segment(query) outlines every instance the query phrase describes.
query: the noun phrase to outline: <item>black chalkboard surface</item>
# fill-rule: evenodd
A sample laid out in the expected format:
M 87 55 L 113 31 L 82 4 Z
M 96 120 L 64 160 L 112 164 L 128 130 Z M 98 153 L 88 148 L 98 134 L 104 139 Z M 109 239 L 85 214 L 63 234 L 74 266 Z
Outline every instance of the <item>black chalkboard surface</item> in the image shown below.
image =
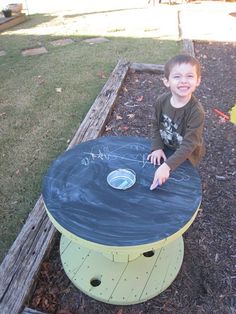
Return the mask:
M 171 235 L 183 228 L 193 216 L 201 202 L 201 181 L 197 171 L 187 160 L 173 172 L 167 182 L 156 190 L 150 191 L 150 187 L 156 167 L 147 160 L 147 156 L 150 151 L 150 143 L 148 139 L 140 137 L 102 137 L 82 143 L 60 155 L 52 164 L 44 178 L 42 195 L 47 209 L 57 223 L 74 235 L 85 240 L 109 246 L 133 246 L 146 244 L 158 241 Z M 136 172 L 136 183 L 130 188 L 126 190 L 118 190 L 111 187 L 107 182 L 107 174 L 119 168 L 129 168 Z M 167 155 L 172 154 L 168 150 Z

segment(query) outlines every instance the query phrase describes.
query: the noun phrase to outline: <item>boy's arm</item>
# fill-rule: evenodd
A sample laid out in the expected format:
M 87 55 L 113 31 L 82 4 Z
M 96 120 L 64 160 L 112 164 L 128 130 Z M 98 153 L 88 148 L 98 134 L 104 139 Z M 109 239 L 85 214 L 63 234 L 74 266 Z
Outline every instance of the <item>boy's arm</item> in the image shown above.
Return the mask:
M 205 116 L 204 111 L 200 108 L 196 106 L 196 107 L 192 113 L 191 113 L 189 118 L 187 122 L 185 134 L 183 138 L 183 140 L 180 146 L 174 153 L 174 154 L 167 159 L 166 163 L 170 168 L 172 171 L 176 169 L 179 165 L 187 159 L 189 158 L 196 148 L 202 146 L 203 144 L 203 132 Z

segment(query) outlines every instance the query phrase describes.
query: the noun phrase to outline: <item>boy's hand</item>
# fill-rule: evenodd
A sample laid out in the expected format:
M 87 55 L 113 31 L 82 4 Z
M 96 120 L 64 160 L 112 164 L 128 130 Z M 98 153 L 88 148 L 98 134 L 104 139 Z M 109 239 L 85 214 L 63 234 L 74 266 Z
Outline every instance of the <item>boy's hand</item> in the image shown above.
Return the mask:
M 155 165 L 160 165 L 161 159 L 162 157 L 165 162 L 166 160 L 167 159 L 165 154 L 163 150 L 161 149 L 159 149 L 152 152 L 152 153 L 148 155 L 147 159 L 150 160 L 151 163 Z
M 153 181 L 150 187 L 150 191 L 151 190 L 155 189 L 158 185 L 161 185 L 166 182 L 166 181 L 169 177 L 170 173 L 170 167 L 165 163 L 164 163 L 156 170 Z

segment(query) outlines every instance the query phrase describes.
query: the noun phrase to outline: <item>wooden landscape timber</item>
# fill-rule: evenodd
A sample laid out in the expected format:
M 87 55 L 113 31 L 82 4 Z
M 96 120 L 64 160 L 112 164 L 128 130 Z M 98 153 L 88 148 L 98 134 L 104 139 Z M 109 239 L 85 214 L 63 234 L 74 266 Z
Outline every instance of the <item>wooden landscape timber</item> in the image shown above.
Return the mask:
M 21 13 L 14 16 L 7 18 L 4 17 L 0 18 L 0 32 L 2 32 L 17 25 L 26 21 L 26 15 L 23 13 Z
M 193 41 L 188 39 L 183 39 L 183 48 L 184 52 L 194 57 L 195 57 L 194 46 Z
M 164 65 L 151 64 L 137 63 L 131 63 L 130 65 L 130 69 L 134 71 L 143 72 L 148 72 L 156 74 L 162 74 L 164 71 Z
M 45 313 L 44 313 L 40 311 L 39 311 L 29 308 L 26 307 L 23 311 L 22 314 L 47 314 Z
M 44 206 L 42 196 L 40 196 L 15 241 L 0 266 L 0 314 L 19 313 L 27 314 L 42 313 L 26 307 L 24 310 L 24 305 L 34 292 L 34 286 L 36 283 L 36 278 L 43 261 L 50 253 L 57 232 L 47 216 Z M 117 64 L 106 83 L 97 97 L 70 143 L 67 150 L 79 143 L 99 137 L 102 133 L 113 108 L 120 89 L 129 70 L 134 71 L 155 73 L 158 74 L 163 74 L 164 66 L 155 64 L 133 63 L 121 60 Z M 195 54 L 189 47 L 194 47 L 185 40 L 184 49 L 186 53 Z

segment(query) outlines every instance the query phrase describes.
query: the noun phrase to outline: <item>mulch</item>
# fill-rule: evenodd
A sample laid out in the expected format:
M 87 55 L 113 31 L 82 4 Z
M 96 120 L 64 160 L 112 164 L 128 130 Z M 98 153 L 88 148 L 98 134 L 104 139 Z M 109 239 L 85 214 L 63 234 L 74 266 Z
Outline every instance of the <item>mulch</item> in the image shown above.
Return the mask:
M 236 196 L 236 126 L 215 112 L 215 108 L 228 115 L 230 110 L 236 102 L 236 43 L 202 42 L 194 42 L 195 53 L 202 66 L 202 83 L 195 94 L 200 100 L 204 106 L 206 114 L 205 137 L 207 152 L 199 167 L 199 171 L 202 179 L 203 199 L 199 213 L 193 224 L 184 235 L 185 247 L 185 255 L 181 269 L 177 277 L 170 287 L 158 296 L 146 302 L 130 306 L 119 306 L 106 304 L 92 299 L 76 289 L 64 273 L 61 264 L 59 254 L 59 235 L 48 259 L 47 258 L 42 264 L 35 291 L 27 306 L 46 313 L 71 314 L 86 313 L 90 314 L 113 313 L 121 314 L 162 313 L 179 313 L 183 314 L 196 313 L 218 313 L 223 314 L 236 313 L 236 218 L 235 214 Z M 151 106 L 160 93 L 165 91 L 160 74 L 140 73 L 130 71 L 122 87 L 113 112 L 107 125 L 103 135 L 122 135 L 149 136 L 150 128 Z

